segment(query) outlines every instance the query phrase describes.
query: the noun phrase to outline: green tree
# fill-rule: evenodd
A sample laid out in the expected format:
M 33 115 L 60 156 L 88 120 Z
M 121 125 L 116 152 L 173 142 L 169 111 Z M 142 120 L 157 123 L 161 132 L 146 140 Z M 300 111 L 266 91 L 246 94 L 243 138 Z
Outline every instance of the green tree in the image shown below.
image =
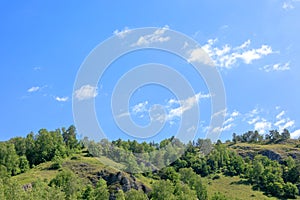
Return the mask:
M 284 194 L 283 196 L 287 198 L 296 198 L 296 194 L 297 196 L 299 192 L 298 193 L 298 189 L 294 184 L 287 182 L 289 183 L 284 184 L 283 188 Z
M 92 186 L 91 185 L 87 185 L 82 192 L 81 199 L 86 200 L 92 200 L 96 199 L 94 197 L 94 190 Z
M 175 186 L 174 194 L 175 194 L 177 200 L 197 200 L 197 196 L 196 191 L 192 190 L 191 190 L 189 186 L 182 183 L 177 183 Z
M 151 193 L 151 199 L 156 200 L 166 200 L 166 199 L 170 200 L 174 200 L 176 199 L 174 194 L 174 187 L 172 183 L 168 180 L 162 180 L 155 182 L 153 186 L 153 189 Z
M 95 189 L 95 199 L 98 200 L 108 200 L 109 198 L 109 193 L 107 187 L 106 181 L 101 178 L 98 182 Z
M 196 191 L 196 192 L 198 199 L 200 199 L 204 200 L 208 199 L 207 191 L 205 186 L 203 184 L 199 176 L 190 168 L 184 168 L 179 170 L 180 178 L 182 182 L 188 184 L 190 188 L 191 188 Z
M 72 171 L 68 170 L 64 170 L 64 171 L 59 172 L 54 179 L 51 180 L 49 184 L 51 186 L 55 186 L 62 189 L 66 196 L 66 199 L 74 199 L 79 191 L 81 186 L 81 185 L 78 179 Z
M 143 191 L 132 189 L 128 191 L 125 194 L 125 199 L 128 200 L 146 200 L 148 199 L 147 195 L 143 193 Z
M 63 135 L 63 140 L 68 148 L 70 149 L 74 149 L 78 147 L 78 141 L 76 137 L 76 129 L 74 125 L 71 125 L 66 131 L 63 127 L 62 131 L 63 131 L 62 137 Z
M 45 182 L 41 180 L 37 180 L 37 181 L 33 183 L 32 190 L 26 192 L 30 195 L 30 199 L 34 200 L 39 199 L 51 200 L 52 199 L 59 200 L 63 200 L 65 199 L 65 195 L 64 192 L 61 191 L 60 188 L 53 187 L 49 187 L 46 182 Z
M 23 173 L 27 171 L 30 167 L 29 165 L 29 161 L 27 160 L 26 156 L 22 156 L 20 157 L 19 158 L 19 166 L 21 173 Z
M 125 200 L 125 195 L 123 191 L 124 190 L 118 190 L 118 192 L 116 194 L 116 200 Z

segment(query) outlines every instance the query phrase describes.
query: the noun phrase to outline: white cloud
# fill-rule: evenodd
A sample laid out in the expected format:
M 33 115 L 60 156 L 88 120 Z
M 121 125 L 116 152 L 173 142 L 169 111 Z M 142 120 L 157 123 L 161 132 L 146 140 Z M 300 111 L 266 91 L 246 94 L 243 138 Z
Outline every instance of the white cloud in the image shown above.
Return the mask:
M 167 29 L 168 31 L 169 27 L 167 26 L 162 27 L 164 28 L 159 28 L 151 34 L 142 36 L 139 38 L 137 42 L 132 45 L 133 46 L 145 46 L 149 45 L 153 43 L 160 43 L 165 42 L 170 40 L 170 37 L 168 36 L 164 36 Z
M 288 120 L 283 126 L 279 126 L 279 130 L 280 132 L 284 130 L 285 129 L 287 129 L 294 126 L 295 122 L 294 120 Z
M 264 134 L 268 131 L 271 130 L 272 124 L 272 123 L 267 121 L 264 119 L 263 119 L 260 121 L 255 123 L 254 125 L 254 129 L 258 131 L 260 134 Z
M 85 100 L 93 98 L 97 96 L 98 95 L 97 88 L 98 87 L 94 87 L 90 85 L 85 85 L 83 86 L 79 89 L 75 91 L 75 98 L 79 100 Z
M 295 131 L 291 133 L 291 138 L 296 139 L 298 139 L 300 136 L 300 129 L 296 130 Z
M 277 116 L 276 114 L 276 119 L 280 119 L 285 115 L 285 111 L 281 111 Z
M 189 56 L 189 57 L 187 61 L 191 63 L 192 62 L 196 62 L 206 64 L 211 66 L 215 65 L 214 64 L 211 59 L 207 56 L 206 52 L 201 48 L 198 48 L 191 50 L 188 52 Z
M 294 9 L 294 7 L 291 2 L 290 2 L 287 1 L 283 3 L 282 8 L 285 10 L 289 10 Z
M 265 72 L 278 71 L 285 71 L 290 70 L 290 62 L 288 62 L 284 64 L 279 63 L 272 65 L 265 65 L 264 67 L 260 68 L 260 70 L 264 70 Z
M 27 90 L 27 92 L 32 93 L 32 92 L 36 92 L 41 89 L 39 86 L 35 86 L 30 88 Z
M 146 107 L 148 105 L 148 101 L 144 101 L 146 102 L 142 102 L 134 106 L 133 106 L 132 111 L 135 115 L 136 114 L 143 112 L 147 112 L 148 111 Z
M 176 108 L 170 109 L 168 115 L 167 114 L 167 119 L 171 120 L 172 119 L 175 117 L 181 117 L 182 114 L 187 111 L 194 107 L 198 102 L 201 97 L 203 97 L 203 95 L 200 94 L 202 93 L 199 93 L 194 96 L 188 98 L 184 100 L 175 101 L 177 100 L 170 101 L 173 103 L 178 103 L 182 106 Z M 208 98 L 206 97 L 208 96 L 204 95 L 204 98 Z
M 286 122 L 286 120 L 284 119 L 282 119 L 278 121 L 273 124 L 278 127 L 282 124 Z
M 240 115 L 241 114 L 237 111 L 233 111 L 231 114 L 231 117 L 236 117 Z
M 260 117 L 258 116 L 254 118 L 253 118 L 246 122 L 251 125 L 255 123 L 259 120 L 260 120 Z
M 59 102 L 64 102 L 68 101 L 69 98 L 67 97 L 57 97 L 59 96 L 55 97 L 55 100 Z
M 123 28 L 125 29 L 118 31 L 120 30 L 116 30 L 112 33 L 115 33 L 113 34 L 121 38 L 123 38 L 132 31 L 127 27 Z
M 282 8 L 287 11 L 290 10 L 294 9 L 295 7 L 295 5 L 294 7 L 295 3 L 300 2 L 300 0 L 285 0 L 282 5 Z
M 251 64 L 253 60 L 257 60 L 263 58 L 263 57 L 273 53 L 271 46 L 266 45 L 262 45 L 260 46 L 262 47 L 249 49 L 251 42 L 249 39 L 239 46 L 232 48 L 230 45 L 226 44 L 224 46 L 220 47 L 215 47 L 215 43 L 216 44 L 218 40 L 216 39 L 210 39 L 202 48 L 213 60 L 216 65 L 217 66 L 221 67 L 230 68 L 234 65 L 239 61 L 241 61 L 245 63 L 246 64 Z
M 41 70 L 41 67 L 34 67 L 33 69 L 34 71 L 38 71 Z
M 233 126 L 233 124 L 230 124 L 226 125 L 222 127 L 216 127 L 211 131 L 214 132 L 218 132 L 229 131 Z

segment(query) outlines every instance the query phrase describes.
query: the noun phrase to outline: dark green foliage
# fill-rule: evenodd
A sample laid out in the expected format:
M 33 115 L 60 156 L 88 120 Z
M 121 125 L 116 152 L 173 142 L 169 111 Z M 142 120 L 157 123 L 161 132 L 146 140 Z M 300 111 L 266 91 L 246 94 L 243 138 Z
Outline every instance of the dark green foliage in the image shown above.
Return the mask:
M 30 167 L 29 165 L 29 161 L 27 160 L 26 156 L 22 156 L 20 157 L 19 158 L 19 166 L 21 173 L 23 173 L 27 171 Z
M 284 184 L 283 188 L 284 196 L 284 197 L 289 198 L 296 198 L 296 195 L 298 195 L 298 189 L 294 184 L 287 182 L 289 183 Z
M 107 187 L 106 181 L 102 179 L 100 179 L 97 184 L 95 189 L 94 192 L 95 195 L 94 196 L 96 200 L 108 200 L 109 196 L 109 193 Z
M 62 132 L 63 140 L 68 148 L 70 149 L 74 149 L 78 147 L 79 147 L 79 145 L 78 141 L 76 137 L 76 130 L 75 126 L 71 125 L 66 131 L 65 128 L 62 128 Z
M 20 165 L 19 157 L 16 152 L 14 145 L 14 144 L 7 142 L 0 142 L 0 164 L 1 165 L 5 167 L 1 167 L 1 172 L 6 168 L 7 173 L 10 175 L 15 175 L 19 173 L 20 173 L 19 163 Z
M 156 200 L 166 200 L 164 199 L 174 200 L 176 199 L 174 193 L 174 187 L 172 182 L 168 180 L 160 180 L 162 181 L 157 181 L 153 186 L 153 191 L 151 193 L 151 199 Z
M 129 191 L 125 193 L 125 200 L 148 200 L 148 199 L 147 195 L 142 192 L 144 191 L 141 191 L 132 189 L 130 190 Z
M 54 186 L 61 189 L 65 194 L 66 195 L 66 199 L 72 199 L 76 196 L 80 189 L 80 183 L 78 179 L 72 171 L 66 170 L 59 173 L 58 173 L 56 177 L 50 181 L 49 185 L 52 186 Z
M 93 200 L 94 198 L 94 189 L 91 185 L 87 185 L 83 191 L 82 192 L 81 199 L 88 200 Z

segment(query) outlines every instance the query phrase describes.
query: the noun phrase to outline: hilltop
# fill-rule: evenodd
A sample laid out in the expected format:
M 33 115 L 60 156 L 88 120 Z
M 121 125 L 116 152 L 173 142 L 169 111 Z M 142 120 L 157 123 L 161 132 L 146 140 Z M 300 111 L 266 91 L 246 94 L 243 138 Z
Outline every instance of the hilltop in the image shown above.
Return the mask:
M 299 140 L 294 140 L 280 137 L 276 139 L 270 138 L 249 141 L 235 140 L 224 143 L 220 141 L 213 145 L 209 140 L 200 139 L 192 143 L 184 144 L 174 138 L 170 138 L 157 143 L 138 143 L 134 141 L 125 141 L 119 140 L 110 142 L 105 140 L 96 143 L 87 139 L 79 142 L 76 138 L 76 128 L 72 126 L 67 129 L 58 129 L 54 131 L 49 131 L 42 129 L 36 136 L 32 133 L 25 138 L 13 138 L 9 141 L 0 143 L 0 169 L 1 174 L 0 185 L 0 199 L 39 199 L 41 195 L 46 199 L 178 199 L 288 199 L 299 199 L 300 177 Z M 181 156 L 169 165 L 164 165 L 179 152 Z M 153 172 L 145 169 L 155 169 Z M 38 144 L 43 141 L 43 145 Z M 147 165 L 151 161 L 152 165 Z M 139 157 L 140 152 L 143 156 Z

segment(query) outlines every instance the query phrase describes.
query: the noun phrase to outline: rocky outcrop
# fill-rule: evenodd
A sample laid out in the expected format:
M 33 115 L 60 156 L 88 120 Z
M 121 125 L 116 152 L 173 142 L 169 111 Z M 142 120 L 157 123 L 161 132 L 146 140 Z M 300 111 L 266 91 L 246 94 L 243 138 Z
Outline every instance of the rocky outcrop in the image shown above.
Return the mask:
M 267 157 L 272 160 L 275 160 L 279 162 L 282 161 L 282 156 L 274 151 L 265 149 L 266 150 L 263 150 L 259 151 L 259 155 L 260 154 Z
M 102 178 L 106 181 L 109 188 L 113 188 L 114 190 L 118 190 L 122 189 L 125 192 L 129 191 L 131 189 L 141 190 L 146 193 L 148 193 L 150 192 L 150 188 L 147 187 L 147 186 L 140 182 L 136 180 L 136 178 L 132 175 L 127 174 L 123 172 L 111 173 L 105 170 L 103 170 L 97 173 L 97 177 L 98 179 Z

